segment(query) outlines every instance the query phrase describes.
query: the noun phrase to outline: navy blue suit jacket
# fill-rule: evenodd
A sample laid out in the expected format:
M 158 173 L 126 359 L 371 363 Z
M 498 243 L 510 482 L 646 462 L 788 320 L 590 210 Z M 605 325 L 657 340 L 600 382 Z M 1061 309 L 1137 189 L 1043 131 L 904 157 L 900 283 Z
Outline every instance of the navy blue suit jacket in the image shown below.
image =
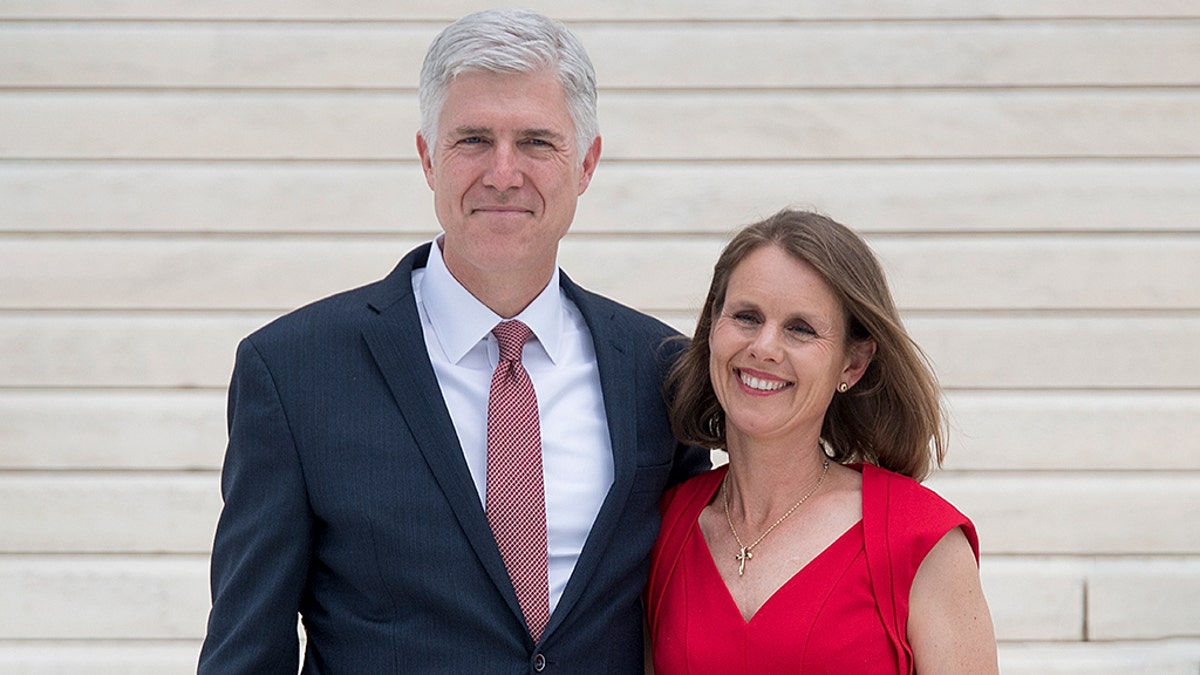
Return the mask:
M 301 613 L 307 637 L 303 673 L 370 675 L 385 673 L 521 673 L 537 671 L 572 674 L 642 672 L 642 615 L 639 597 L 646 580 L 648 553 L 659 527 L 658 498 L 665 487 L 708 467 L 707 451 L 679 446 L 671 436 L 660 393 L 662 379 L 677 349 L 663 347 L 672 330 L 656 320 L 581 289 L 562 274 L 562 286 L 581 311 L 593 337 L 614 457 L 615 479 L 540 644 L 533 645 L 428 359 L 411 284 L 412 269 L 426 264 L 428 244 L 409 253 L 389 276 L 374 284 L 324 299 L 279 319 L 245 339 L 239 347 L 229 395 L 229 442 L 222 477 L 223 507 L 212 554 L 212 608 L 199 666 L 200 674 L 296 674 L 299 651 L 295 616 Z

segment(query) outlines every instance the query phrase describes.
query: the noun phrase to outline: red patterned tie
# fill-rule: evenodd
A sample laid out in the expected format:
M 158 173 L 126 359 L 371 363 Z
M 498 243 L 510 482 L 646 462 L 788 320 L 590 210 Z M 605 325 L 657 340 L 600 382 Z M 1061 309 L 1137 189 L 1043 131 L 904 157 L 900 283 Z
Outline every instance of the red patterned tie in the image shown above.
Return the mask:
M 539 422 L 536 395 L 528 374 L 521 363 L 522 347 L 532 334 L 526 325 L 518 321 L 504 321 L 492 329 L 499 345 L 499 362 L 493 376 L 489 397 L 487 431 L 486 513 L 534 641 L 538 642 L 549 618 L 549 597 L 546 521 Z

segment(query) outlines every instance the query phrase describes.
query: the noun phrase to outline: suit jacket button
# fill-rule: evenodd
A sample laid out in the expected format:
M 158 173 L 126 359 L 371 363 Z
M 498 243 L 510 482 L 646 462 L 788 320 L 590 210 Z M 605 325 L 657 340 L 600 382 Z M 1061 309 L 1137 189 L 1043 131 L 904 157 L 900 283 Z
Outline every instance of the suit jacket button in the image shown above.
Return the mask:
M 537 672 L 541 672 L 545 669 L 546 665 L 546 660 L 543 654 L 539 653 L 535 655 L 533 663 L 534 671 Z

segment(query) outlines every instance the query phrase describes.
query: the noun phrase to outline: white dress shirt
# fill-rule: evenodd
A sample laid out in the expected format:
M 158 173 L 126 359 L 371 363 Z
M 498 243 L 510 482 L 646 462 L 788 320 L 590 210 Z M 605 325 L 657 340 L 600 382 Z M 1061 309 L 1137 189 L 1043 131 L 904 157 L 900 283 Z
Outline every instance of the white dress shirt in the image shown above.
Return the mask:
M 536 391 L 541 432 L 546 509 L 551 613 L 557 605 L 613 479 L 613 457 L 592 338 L 580 312 L 561 290 L 557 266 L 548 286 L 515 318 L 529 326 L 535 337 L 525 344 L 521 359 Z M 442 258 L 440 236 L 431 248 L 426 268 L 413 269 L 412 282 L 428 353 L 482 504 L 486 504 L 487 410 L 491 380 L 498 361 L 498 347 L 491 328 L 504 319 L 480 302 L 451 275 Z

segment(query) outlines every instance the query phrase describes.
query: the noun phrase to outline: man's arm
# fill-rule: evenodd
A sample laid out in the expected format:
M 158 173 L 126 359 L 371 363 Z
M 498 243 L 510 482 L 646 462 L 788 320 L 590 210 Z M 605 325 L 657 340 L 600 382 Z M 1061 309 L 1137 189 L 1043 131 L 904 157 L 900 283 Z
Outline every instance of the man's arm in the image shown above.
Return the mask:
M 288 421 L 272 376 L 265 361 L 248 338 L 240 345 L 230 388 L 228 410 L 229 442 L 222 474 L 222 492 L 225 503 L 216 532 L 211 563 L 212 607 L 198 669 L 199 675 L 274 674 L 296 675 L 299 655 L 297 617 L 307 575 L 312 539 L 311 520 L 302 473 Z

